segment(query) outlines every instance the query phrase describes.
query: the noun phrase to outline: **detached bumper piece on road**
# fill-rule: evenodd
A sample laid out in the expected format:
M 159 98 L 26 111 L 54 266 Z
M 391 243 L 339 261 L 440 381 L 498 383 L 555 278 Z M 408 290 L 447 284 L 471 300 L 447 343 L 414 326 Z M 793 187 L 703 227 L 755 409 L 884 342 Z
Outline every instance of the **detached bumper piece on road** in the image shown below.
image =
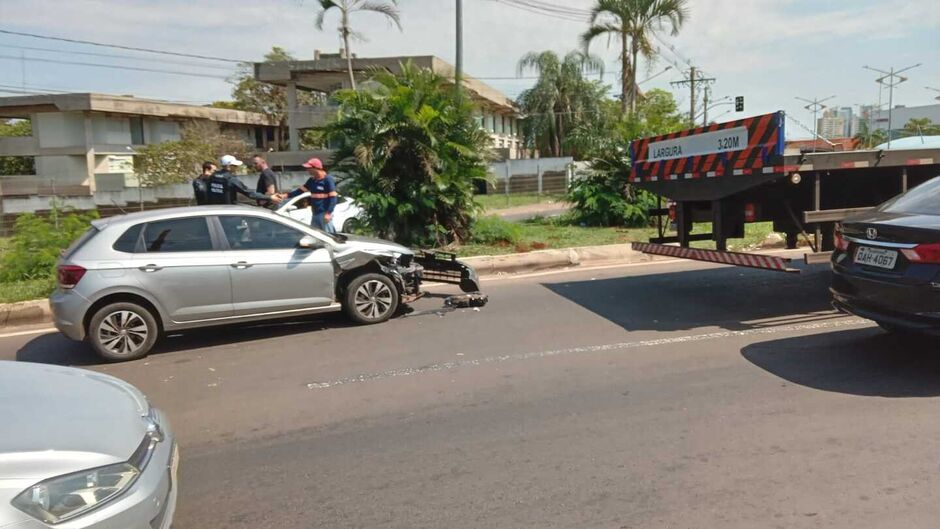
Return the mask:
M 415 257 L 415 262 L 424 268 L 422 276 L 423 280 L 459 285 L 462 291 L 469 293 L 480 291 L 479 281 L 473 268 L 457 260 L 456 254 L 446 252 L 425 250 L 418 253 Z

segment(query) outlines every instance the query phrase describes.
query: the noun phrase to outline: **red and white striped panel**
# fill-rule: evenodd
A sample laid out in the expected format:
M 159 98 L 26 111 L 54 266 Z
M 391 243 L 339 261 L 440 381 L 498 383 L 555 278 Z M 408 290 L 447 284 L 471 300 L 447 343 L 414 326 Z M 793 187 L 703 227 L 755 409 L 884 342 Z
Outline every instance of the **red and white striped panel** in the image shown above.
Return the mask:
M 787 265 L 792 259 L 782 257 L 767 255 L 690 248 L 668 245 L 635 242 L 631 244 L 633 250 L 649 254 L 704 261 L 732 265 L 788 272 L 797 272 L 800 270 L 789 268 Z

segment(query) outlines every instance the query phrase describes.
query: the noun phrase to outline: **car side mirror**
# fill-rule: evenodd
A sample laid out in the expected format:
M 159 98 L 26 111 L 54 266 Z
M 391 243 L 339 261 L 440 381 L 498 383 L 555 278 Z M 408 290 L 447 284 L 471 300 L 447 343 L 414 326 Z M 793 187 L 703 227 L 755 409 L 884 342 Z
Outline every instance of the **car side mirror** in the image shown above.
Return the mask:
M 298 208 L 296 205 L 292 204 L 283 209 L 287 212 L 291 212 L 297 210 Z
M 308 250 L 315 250 L 323 246 L 320 241 L 313 237 L 308 235 L 301 238 L 297 245 L 298 248 Z

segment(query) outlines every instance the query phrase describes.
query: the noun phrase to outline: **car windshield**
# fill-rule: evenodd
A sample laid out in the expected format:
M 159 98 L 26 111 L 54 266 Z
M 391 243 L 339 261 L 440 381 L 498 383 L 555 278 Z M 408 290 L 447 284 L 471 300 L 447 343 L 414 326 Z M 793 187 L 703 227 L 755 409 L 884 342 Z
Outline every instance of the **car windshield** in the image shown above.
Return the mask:
M 940 215 L 940 177 L 937 177 L 924 183 L 895 198 L 879 207 L 879 211 L 891 213 L 898 213 L 932 215 Z

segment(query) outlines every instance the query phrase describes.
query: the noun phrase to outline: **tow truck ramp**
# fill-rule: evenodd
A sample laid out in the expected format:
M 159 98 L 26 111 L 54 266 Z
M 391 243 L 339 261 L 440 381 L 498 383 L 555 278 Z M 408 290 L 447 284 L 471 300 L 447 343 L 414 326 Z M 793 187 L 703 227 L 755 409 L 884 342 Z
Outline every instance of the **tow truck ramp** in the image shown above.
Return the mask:
M 791 273 L 801 273 L 800 269 L 789 267 L 793 259 L 773 255 L 711 250 L 705 249 L 688 248 L 677 246 L 650 243 L 632 242 L 633 250 L 648 254 L 695 260 L 738 266 L 770 270 Z

